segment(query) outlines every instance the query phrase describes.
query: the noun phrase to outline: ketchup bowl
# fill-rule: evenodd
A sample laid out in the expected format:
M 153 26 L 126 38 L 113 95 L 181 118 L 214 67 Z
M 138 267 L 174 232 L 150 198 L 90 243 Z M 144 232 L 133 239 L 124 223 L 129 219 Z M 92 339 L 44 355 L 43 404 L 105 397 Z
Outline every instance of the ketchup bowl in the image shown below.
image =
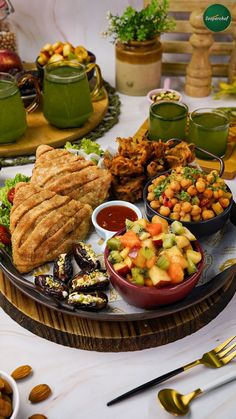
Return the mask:
M 117 232 L 121 230 L 125 227 L 125 220 L 129 218 L 132 222 L 138 219 L 138 218 L 142 218 L 142 214 L 140 210 L 137 206 L 126 201 L 118 200 L 112 200 L 104 203 L 100 205 L 93 211 L 92 216 L 92 222 L 98 235 L 105 240 L 107 240 L 111 237 Z

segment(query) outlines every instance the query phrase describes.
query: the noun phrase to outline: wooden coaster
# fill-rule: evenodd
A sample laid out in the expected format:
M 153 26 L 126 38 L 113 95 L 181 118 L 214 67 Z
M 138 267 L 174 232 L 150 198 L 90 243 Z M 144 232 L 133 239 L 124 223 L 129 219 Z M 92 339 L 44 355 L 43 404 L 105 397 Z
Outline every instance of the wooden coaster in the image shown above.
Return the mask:
M 193 333 L 207 324 L 221 312 L 233 296 L 236 290 L 236 282 L 234 279 L 234 274 L 229 275 L 222 288 L 201 302 L 179 312 L 174 314 L 148 320 L 128 321 L 98 321 L 65 314 L 59 312 L 41 305 L 25 295 L 20 291 L 0 272 L 0 305 L 9 316 L 23 327 L 35 334 L 46 339 L 66 346 L 89 350 L 108 352 L 134 351 L 163 345 L 182 338 Z

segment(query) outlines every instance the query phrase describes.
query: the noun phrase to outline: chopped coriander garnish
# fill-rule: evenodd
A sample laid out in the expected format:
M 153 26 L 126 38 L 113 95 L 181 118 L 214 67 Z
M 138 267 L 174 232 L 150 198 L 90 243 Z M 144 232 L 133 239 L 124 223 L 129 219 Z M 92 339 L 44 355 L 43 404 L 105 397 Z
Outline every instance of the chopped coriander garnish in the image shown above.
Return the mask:
M 176 196 L 179 200 L 184 201 L 190 202 L 191 198 L 191 197 L 187 192 L 182 190 L 180 193 L 176 194 Z
M 198 205 L 200 201 L 200 199 L 196 196 L 195 196 L 191 199 L 191 203 L 194 205 Z
M 155 197 L 158 197 L 159 198 L 165 190 L 167 185 L 170 183 L 170 178 L 166 177 L 168 178 L 166 178 L 159 184 L 153 189 L 153 191 L 155 195 Z
M 184 177 L 187 179 L 189 179 L 193 181 L 193 183 L 196 179 L 196 176 L 200 174 L 202 175 L 204 173 L 200 170 L 195 168 L 188 167 L 185 167 L 183 173 Z

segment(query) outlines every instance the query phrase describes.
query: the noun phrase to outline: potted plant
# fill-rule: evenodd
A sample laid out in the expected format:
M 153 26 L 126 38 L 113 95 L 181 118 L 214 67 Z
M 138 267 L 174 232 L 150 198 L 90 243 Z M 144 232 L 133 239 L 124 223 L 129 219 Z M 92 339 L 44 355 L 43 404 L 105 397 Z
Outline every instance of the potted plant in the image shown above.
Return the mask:
M 108 29 L 103 33 L 105 37 L 110 38 L 111 42 L 115 43 L 116 53 L 116 84 L 117 90 L 124 94 L 140 96 L 147 94 L 147 92 L 159 86 L 161 74 L 161 64 L 162 52 L 160 40 L 160 34 L 171 30 L 175 25 L 174 20 L 167 16 L 169 3 L 168 0 L 152 0 L 146 7 L 139 11 L 130 6 L 126 8 L 121 16 L 108 12 L 107 16 L 108 22 Z

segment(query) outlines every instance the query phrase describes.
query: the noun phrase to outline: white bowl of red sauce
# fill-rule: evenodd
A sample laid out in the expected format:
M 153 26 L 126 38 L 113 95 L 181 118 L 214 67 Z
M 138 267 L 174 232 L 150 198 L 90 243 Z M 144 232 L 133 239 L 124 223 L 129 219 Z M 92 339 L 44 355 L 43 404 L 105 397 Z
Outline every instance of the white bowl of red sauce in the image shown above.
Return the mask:
M 93 211 L 92 216 L 92 222 L 96 230 L 97 234 L 105 240 L 107 240 L 111 237 L 117 232 L 121 230 L 125 227 L 125 220 L 128 219 L 132 221 L 142 218 L 142 214 L 139 208 L 135 205 L 126 201 L 118 200 L 112 200 L 104 203 L 100 205 Z

